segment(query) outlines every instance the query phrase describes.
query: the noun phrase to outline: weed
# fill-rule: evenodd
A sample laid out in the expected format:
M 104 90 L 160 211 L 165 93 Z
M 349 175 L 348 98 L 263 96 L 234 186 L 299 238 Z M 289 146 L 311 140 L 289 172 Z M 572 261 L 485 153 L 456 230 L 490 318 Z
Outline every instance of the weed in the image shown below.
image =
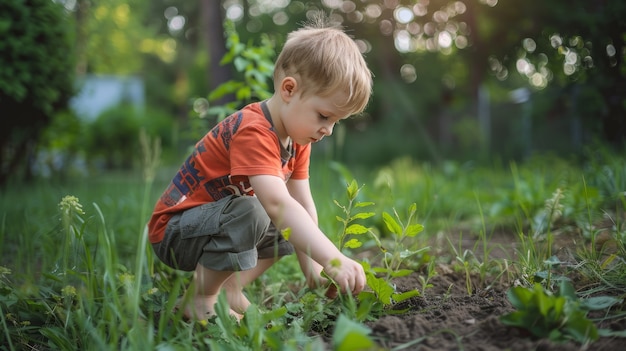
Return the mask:
M 554 341 L 563 341 L 571 339 L 582 344 L 587 344 L 596 340 L 599 336 L 598 331 L 594 323 L 587 318 L 588 311 L 605 309 L 617 303 L 621 303 L 620 299 L 607 296 L 601 296 L 584 299 L 579 299 L 570 281 L 562 280 L 558 291 L 555 295 L 537 283 L 532 288 L 520 287 L 511 288 L 507 293 L 510 302 L 517 310 L 501 317 L 501 321 L 506 325 L 518 327 L 528 330 L 532 335 L 542 338 L 548 338 Z
M 348 185 L 346 191 L 348 199 L 348 204 L 344 206 L 335 200 L 335 204 L 343 210 L 344 217 L 337 216 L 337 220 L 343 224 L 339 239 L 339 247 L 352 249 L 361 247 L 364 242 L 358 238 L 363 234 L 370 234 L 383 255 L 380 266 L 373 266 L 367 262 L 362 262 L 366 274 L 367 284 L 378 300 L 373 299 L 369 292 L 362 292 L 358 297 L 368 303 L 375 302 L 381 303 L 385 306 L 400 302 L 420 294 L 419 290 L 415 289 L 407 292 L 397 293 L 391 279 L 411 274 L 414 270 L 403 268 L 404 264 L 409 260 L 428 251 L 430 247 L 426 247 L 416 250 L 409 250 L 404 244 L 405 239 L 414 237 L 424 229 L 422 224 L 413 223 L 417 209 L 415 203 L 410 206 L 407 222 L 403 223 L 394 209 L 395 218 L 386 212 L 382 213 L 383 221 L 387 229 L 393 236 L 392 250 L 387 250 L 372 229 L 353 222 L 357 220 L 363 220 L 375 216 L 374 212 L 354 212 L 358 209 L 373 205 L 373 202 L 358 202 L 357 198 L 362 188 L 358 187 L 356 180 L 352 180 Z M 432 268 L 427 279 L 431 279 L 435 272 Z M 429 286 L 426 281 L 422 288 Z

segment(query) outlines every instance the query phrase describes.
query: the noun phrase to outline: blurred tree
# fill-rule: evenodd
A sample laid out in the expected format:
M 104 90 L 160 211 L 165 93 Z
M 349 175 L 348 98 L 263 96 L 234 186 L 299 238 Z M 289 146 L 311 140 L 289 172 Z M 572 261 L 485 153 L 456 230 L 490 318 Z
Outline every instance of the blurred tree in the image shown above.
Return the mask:
M 558 118 L 567 121 L 578 135 L 573 137 L 578 144 L 582 143 L 583 133 L 604 139 L 617 146 L 626 141 L 626 82 L 626 2 L 614 0 L 557 0 L 538 4 L 520 0 L 513 0 L 486 9 L 485 14 L 495 25 L 488 42 L 497 44 L 484 49 L 491 75 L 502 82 L 514 80 L 516 85 L 521 86 L 524 81 L 536 97 L 550 98 L 552 106 L 547 108 L 539 118 L 544 123 L 550 119 Z
M 44 128 L 49 124 L 54 114 L 66 108 L 69 99 L 73 93 L 74 62 L 71 31 L 72 27 L 68 25 L 67 16 L 62 6 L 51 0 L 32 0 L 26 1 L 0 0 L 0 47 L 0 105 L 3 112 L 0 128 L 0 185 L 6 184 L 8 177 L 16 172 L 27 160 Z
M 201 4 L 202 22 L 202 28 L 205 35 L 204 36 L 209 54 L 209 68 L 208 73 L 209 91 L 213 91 L 220 85 L 232 79 L 233 75 L 231 69 L 227 66 L 220 64 L 222 58 L 226 55 L 227 51 L 226 46 L 225 31 L 223 27 L 224 19 L 224 8 L 220 1 L 210 0 L 202 0 Z M 222 105 L 232 101 L 234 97 L 225 95 L 214 101 L 215 104 Z
M 125 75 L 136 74 L 142 66 L 142 57 L 141 53 L 145 52 L 157 54 L 163 56 L 167 55 L 167 46 L 160 47 L 152 40 L 154 33 L 150 27 L 145 26 L 143 20 L 147 4 L 146 0 L 84 0 L 70 1 L 64 0 L 63 2 L 73 14 L 76 25 L 76 44 L 77 60 L 76 69 L 78 74 L 114 74 Z

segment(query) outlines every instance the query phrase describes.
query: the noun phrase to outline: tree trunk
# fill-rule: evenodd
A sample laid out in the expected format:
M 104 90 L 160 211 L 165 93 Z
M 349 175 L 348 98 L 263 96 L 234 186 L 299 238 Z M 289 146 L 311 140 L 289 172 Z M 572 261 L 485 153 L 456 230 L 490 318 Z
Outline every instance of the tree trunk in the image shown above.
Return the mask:
M 223 66 L 219 64 L 221 60 L 227 52 L 225 39 L 223 22 L 224 18 L 223 11 L 222 2 L 215 0 L 202 0 L 201 5 L 201 9 L 202 13 L 201 17 L 202 23 L 201 27 L 204 29 L 206 43 L 209 53 L 209 57 L 208 86 L 211 91 L 215 89 L 221 84 L 233 79 L 232 72 L 229 66 Z M 225 96 L 212 103 L 220 105 L 233 100 L 233 96 Z

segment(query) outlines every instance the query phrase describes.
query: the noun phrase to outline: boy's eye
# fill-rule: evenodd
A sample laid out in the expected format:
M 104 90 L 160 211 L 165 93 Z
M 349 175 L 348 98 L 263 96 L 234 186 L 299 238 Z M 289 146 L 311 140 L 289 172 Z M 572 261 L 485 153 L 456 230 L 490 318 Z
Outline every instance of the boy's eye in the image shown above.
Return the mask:
M 319 117 L 323 120 L 327 120 L 330 118 L 321 114 L 319 114 Z

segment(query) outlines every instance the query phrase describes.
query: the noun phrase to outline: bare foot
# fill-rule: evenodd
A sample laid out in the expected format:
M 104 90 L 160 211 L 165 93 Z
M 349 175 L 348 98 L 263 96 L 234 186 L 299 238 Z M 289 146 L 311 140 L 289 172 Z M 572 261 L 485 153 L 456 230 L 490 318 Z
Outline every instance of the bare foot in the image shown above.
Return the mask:
M 184 298 L 180 300 L 177 305 L 177 308 L 183 308 L 183 316 L 189 320 L 206 320 L 216 315 L 215 308 L 215 304 L 217 303 L 218 295 L 196 295 L 191 298 L 191 301 L 186 302 Z M 243 318 L 242 314 L 236 312 L 231 308 L 228 313 L 239 321 Z
M 243 293 L 242 291 L 232 291 L 226 290 L 226 294 L 229 305 L 232 310 L 240 314 L 244 314 L 247 309 L 250 305 L 249 301 Z

